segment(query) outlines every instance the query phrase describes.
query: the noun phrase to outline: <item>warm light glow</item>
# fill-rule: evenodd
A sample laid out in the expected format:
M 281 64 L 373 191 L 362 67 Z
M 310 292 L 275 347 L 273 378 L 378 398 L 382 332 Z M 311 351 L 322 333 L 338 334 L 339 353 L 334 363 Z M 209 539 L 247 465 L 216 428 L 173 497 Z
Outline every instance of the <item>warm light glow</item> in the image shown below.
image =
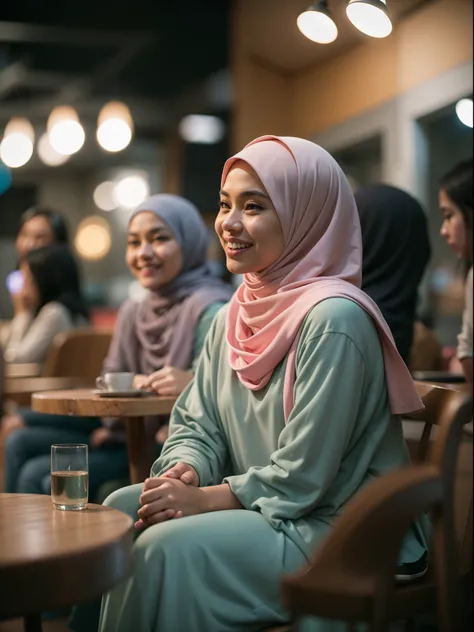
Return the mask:
M 129 109 L 125 104 L 118 102 L 110 102 L 103 107 L 99 115 L 98 120 L 97 139 L 102 148 L 110 152 L 117 152 L 123 150 L 130 143 L 133 133 L 133 123 Z
M 43 163 L 49 166 L 58 166 L 64 164 L 69 158 L 69 156 L 58 153 L 50 144 L 48 133 L 44 133 L 40 138 L 37 145 L 37 152 L 40 158 Z
M 351 0 L 347 6 L 346 12 L 349 19 L 356 28 L 365 34 L 375 38 L 383 38 L 388 36 L 392 30 L 392 23 L 386 11 L 386 0 Z
M 149 195 L 149 185 L 144 177 L 137 175 L 133 175 L 124 177 L 116 182 L 113 191 L 113 196 L 116 206 L 123 207 L 129 209 L 134 209 L 146 199 Z
M 109 252 L 111 245 L 111 241 L 110 226 L 106 220 L 98 216 L 89 216 L 80 222 L 77 231 L 75 239 L 75 247 L 80 256 L 84 259 L 93 261 L 101 259 Z
M 459 100 L 456 106 L 456 112 L 458 117 L 463 124 L 473 129 L 473 100 L 468 98 Z
M 302 34 L 312 41 L 321 44 L 327 44 L 332 42 L 337 38 L 338 32 L 337 26 L 330 16 L 323 10 L 318 10 L 317 4 L 314 8 L 310 8 L 300 14 L 297 19 L 297 25 Z
M 33 153 L 34 133 L 33 127 L 27 119 L 19 117 L 20 118 L 13 118 L 6 126 L 3 139 L 0 145 L 0 157 L 5 164 L 11 168 L 17 168 L 26 164 L 30 159 Z
M 56 108 L 52 111 L 48 120 L 47 127 L 49 137 L 49 141 L 53 149 L 57 152 L 64 155 L 72 155 L 81 149 L 85 140 L 85 132 L 79 120 L 76 110 L 68 106 L 61 106 Z
M 224 137 L 225 131 L 225 126 L 222 120 L 214 116 L 206 115 L 190 115 L 183 118 L 179 125 L 179 130 L 183 140 L 189 143 L 210 144 L 214 144 L 220 141 Z
M 110 211 L 115 209 L 117 205 L 114 199 L 114 191 L 115 183 L 111 181 L 104 181 L 95 188 L 93 195 L 94 202 L 99 209 L 106 211 Z

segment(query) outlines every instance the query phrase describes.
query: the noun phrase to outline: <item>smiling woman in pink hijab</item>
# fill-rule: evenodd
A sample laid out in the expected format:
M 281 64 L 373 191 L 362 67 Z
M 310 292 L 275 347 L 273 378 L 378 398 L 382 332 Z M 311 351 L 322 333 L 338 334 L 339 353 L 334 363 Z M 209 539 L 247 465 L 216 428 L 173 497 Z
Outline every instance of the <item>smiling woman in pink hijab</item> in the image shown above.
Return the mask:
M 335 161 L 323 149 L 305 139 L 262 136 L 226 162 L 223 171 L 216 230 L 225 251 L 229 270 L 245 279 L 228 306 L 219 313 L 210 330 L 193 382 L 180 396 L 171 417 L 170 435 L 146 482 L 113 493 L 105 503 L 129 513 L 136 519 L 135 568 L 133 576 L 103 599 L 100 632 L 169 632 L 181 630 L 204 632 L 254 631 L 289 620 L 279 596 L 280 576 L 302 567 L 351 497 L 373 478 L 409 462 L 399 415 L 422 408 L 407 369 L 397 351 L 390 331 L 373 301 L 361 291 L 361 237 L 358 215 L 350 187 Z M 407 534 L 399 559 L 398 579 L 407 580 L 426 572 L 426 548 L 422 525 L 416 523 Z M 339 627 L 315 619 L 305 622 L 305 630 L 335 630 Z

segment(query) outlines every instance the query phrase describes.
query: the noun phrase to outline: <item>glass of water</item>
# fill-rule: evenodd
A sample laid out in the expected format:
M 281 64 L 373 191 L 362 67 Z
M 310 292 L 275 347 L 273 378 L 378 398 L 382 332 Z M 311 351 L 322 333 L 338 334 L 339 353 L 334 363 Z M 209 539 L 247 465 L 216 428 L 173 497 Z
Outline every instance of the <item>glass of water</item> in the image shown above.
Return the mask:
M 61 510 L 70 510 L 75 511 L 85 509 L 88 501 L 88 446 L 84 444 L 56 444 L 51 446 L 51 496 L 54 507 Z

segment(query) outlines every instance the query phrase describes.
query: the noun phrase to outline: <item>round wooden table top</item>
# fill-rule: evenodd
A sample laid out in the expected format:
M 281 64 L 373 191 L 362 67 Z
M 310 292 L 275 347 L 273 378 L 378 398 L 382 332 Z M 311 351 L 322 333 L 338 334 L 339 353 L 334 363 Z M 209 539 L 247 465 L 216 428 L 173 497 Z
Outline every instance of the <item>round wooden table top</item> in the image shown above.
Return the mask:
M 6 400 L 12 400 L 21 406 L 29 406 L 32 394 L 37 391 L 45 391 L 88 386 L 91 381 L 84 378 L 70 377 L 6 377 L 4 385 L 4 396 Z
M 151 395 L 142 397 L 120 397 L 114 398 L 102 397 L 87 389 L 79 389 L 77 390 L 68 390 L 41 392 L 34 392 L 31 401 L 32 409 L 38 412 L 53 414 L 85 416 L 112 417 L 138 417 L 164 415 L 169 415 L 177 398 Z
M 105 506 L 90 504 L 83 511 L 63 511 L 53 508 L 50 495 L 0 494 L 0 616 L 18 616 L 33 614 L 95 598 L 110 589 L 130 572 L 133 540 L 133 520 L 126 514 Z

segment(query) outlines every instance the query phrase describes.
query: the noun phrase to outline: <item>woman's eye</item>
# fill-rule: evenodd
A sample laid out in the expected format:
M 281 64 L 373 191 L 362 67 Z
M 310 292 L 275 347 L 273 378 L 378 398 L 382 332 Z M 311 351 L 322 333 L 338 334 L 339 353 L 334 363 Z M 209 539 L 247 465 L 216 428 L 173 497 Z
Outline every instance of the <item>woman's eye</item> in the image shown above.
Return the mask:
M 253 203 L 248 203 L 245 208 L 246 211 L 254 212 L 258 212 L 264 209 L 263 208 L 263 207 L 257 204 Z
M 138 241 L 134 240 L 127 242 L 127 246 L 132 247 L 138 247 L 139 243 Z
M 229 207 L 228 203 L 224 202 L 225 201 L 220 201 L 219 204 L 219 209 L 221 212 L 229 209 Z
M 164 242 L 169 241 L 170 237 L 166 235 L 159 235 L 154 238 L 153 241 Z

